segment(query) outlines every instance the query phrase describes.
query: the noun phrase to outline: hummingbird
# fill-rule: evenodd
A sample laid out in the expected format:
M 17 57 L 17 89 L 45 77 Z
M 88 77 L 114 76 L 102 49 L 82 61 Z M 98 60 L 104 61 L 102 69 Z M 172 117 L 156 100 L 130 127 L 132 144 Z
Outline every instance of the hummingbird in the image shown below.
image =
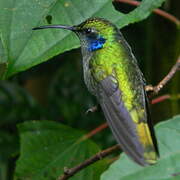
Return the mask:
M 49 25 L 33 28 L 33 30 L 52 28 L 58 28 L 72 31 L 79 37 L 81 48 L 84 79 L 86 85 L 89 92 L 95 96 L 102 110 L 110 128 L 117 142 L 122 150 L 134 161 L 140 165 L 143 166 L 151 165 L 157 162 L 159 155 L 157 142 L 150 116 L 148 98 L 145 89 L 145 81 L 142 73 L 138 66 L 137 61 L 130 47 L 124 38 L 117 26 L 105 19 L 96 17 L 94 18 L 90 18 L 86 20 L 78 25 L 71 26 L 59 25 Z

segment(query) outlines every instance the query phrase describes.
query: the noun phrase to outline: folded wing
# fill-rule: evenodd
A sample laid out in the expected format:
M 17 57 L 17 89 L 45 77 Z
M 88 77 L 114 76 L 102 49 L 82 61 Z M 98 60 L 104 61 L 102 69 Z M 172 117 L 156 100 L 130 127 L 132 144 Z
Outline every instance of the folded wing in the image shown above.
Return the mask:
M 154 163 L 156 160 L 156 153 L 154 147 L 153 140 L 151 139 L 151 135 L 148 124 L 146 119 L 140 120 L 140 124 L 136 123 L 132 120 L 132 116 L 125 106 L 125 105 L 122 100 L 122 95 L 117 83 L 116 82 L 113 76 L 109 76 L 102 80 L 99 84 L 99 90 L 100 104 L 109 125 L 109 126 L 113 133 L 122 150 L 132 159 L 139 164 L 145 166 L 145 165 Z M 151 131 L 153 131 L 153 129 L 151 126 Z M 148 138 L 150 139 L 148 143 Z

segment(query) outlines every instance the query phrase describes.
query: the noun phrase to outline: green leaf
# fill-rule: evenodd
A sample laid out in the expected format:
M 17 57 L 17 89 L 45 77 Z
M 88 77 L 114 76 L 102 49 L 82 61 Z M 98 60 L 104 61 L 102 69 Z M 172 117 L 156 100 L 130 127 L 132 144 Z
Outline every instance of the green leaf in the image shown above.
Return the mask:
M 180 178 L 180 142 L 179 144 L 180 136 L 180 116 L 175 116 L 175 117 L 167 121 L 158 124 L 155 128 L 159 146 L 160 154 L 160 158 L 156 164 L 152 166 L 145 167 L 141 167 L 133 162 L 123 153 L 120 157 L 120 159 L 113 163 L 108 170 L 103 173 L 101 177 L 101 180 L 107 180 L 111 179 L 116 180 L 132 180 L 136 179 L 151 180 L 157 180 L 155 179 L 162 180 L 172 180 Z
M 7 58 L 7 54 L 6 50 L 7 50 L 5 46 L 4 45 L 3 38 L 2 40 L 2 35 L 0 32 L 0 76 L 2 80 L 3 78 L 3 76 L 6 71 L 7 67 L 8 59 Z
M 55 179 L 63 173 L 64 166 L 70 168 L 82 162 L 87 158 L 95 154 L 100 150 L 97 145 L 90 140 L 84 140 L 82 132 L 73 129 L 62 124 L 49 121 L 35 121 L 31 122 L 25 123 L 19 125 L 20 138 L 21 142 L 21 151 L 19 160 L 17 162 L 15 176 L 18 180 L 22 179 L 35 180 L 46 180 Z M 78 180 L 90 180 L 99 179 L 100 175 L 104 169 L 104 163 L 105 162 L 101 161 L 87 168 L 80 172 L 75 176 L 71 179 Z
M 7 59 L 6 61 L 7 67 L 3 67 L 1 78 L 8 77 L 16 73 L 27 69 L 42 62 L 47 60 L 56 55 L 71 49 L 79 47 L 79 42 L 75 35 L 68 31 L 62 30 L 54 30 L 32 31 L 32 28 L 44 24 L 52 23 L 53 24 L 64 24 L 73 25 L 78 24 L 88 18 L 94 16 L 103 17 L 115 23 L 120 27 L 123 27 L 131 23 L 139 21 L 147 17 L 151 13 L 152 9 L 161 5 L 164 0 L 146 0 L 142 1 L 142 5 L 127 15 L 114 10 L 111 1 L 107 0 L 90 0 L 86 1 L 78 0 L 74 1 L 74 0 L 21 0 L 16 1 L 12 0 L 1 0 L 0 5 L 1 9 L 0 14 L 0 28 L 1 34 L 0 49 L 3 41 L 4 52 L 7 52 Z

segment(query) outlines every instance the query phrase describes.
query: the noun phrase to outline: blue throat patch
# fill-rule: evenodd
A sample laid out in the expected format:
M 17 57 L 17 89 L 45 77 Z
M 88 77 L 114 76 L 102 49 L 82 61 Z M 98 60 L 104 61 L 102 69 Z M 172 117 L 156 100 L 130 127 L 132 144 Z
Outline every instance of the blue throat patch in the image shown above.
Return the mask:
M 106 41 L 106 39 L 101 36 L 98 36 L 100 37 L 96 39 L 90 38 L 88 38 L 89 43 L 88 47 L 89 45 L 88 49 L 89 51 L 93 51 L 103 48 L 103 46 Z

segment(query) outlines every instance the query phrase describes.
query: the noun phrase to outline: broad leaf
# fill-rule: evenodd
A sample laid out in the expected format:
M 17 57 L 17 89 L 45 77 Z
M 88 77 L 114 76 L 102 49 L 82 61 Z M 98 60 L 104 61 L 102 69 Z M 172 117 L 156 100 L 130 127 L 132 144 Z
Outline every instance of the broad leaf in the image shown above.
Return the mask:
M 152 166 L 145 167 L 141 167 L 133 162 L 124 154 L 120 155 L 120 158 L 116 162 L 112 164 L 108 170 L 101 175 L 101 180 L 107 180 L 111 179 L 116 180 L 132 180 L 136 179 L 151 180 L 156 180 L 154 179 L 163 180 L 171 180 L 180 179 L 180 116 L 175 116 L 175 117 L 167 121 L 158 124 L 155 129 L 156 131 L 159 146 L 160 154 L 160 158 L 158 161 L 158 163 Z
M 0 5 L 1 9 L 0 14 L 0 50 L 2 51 L 0 54 L 0 72 L 1 78 L 6 78 L 16 73 L 27 69 L 35 65 L 47 60 L 56 55 L 68 50 L 79 47 L 79 42 L 75 35 L 65 30 L 54 30 L 32 31 L 32 28 L 44 24 L 52 23 L 53 24 L 66 24 L 71 25 L 78 24 L 88 18 L 94 16 L 106 18 L 115 23 L 120 27 L 127 25 L 130 23 L 137 22 L 147 17 L 153 9 L 161 5 L 164 0 L 143 0 L 142 5 L 127 15 L 116 11 L 112 6 L 111 0 L 90 0 L 86 1 L 78 0 L 20 0 L 17 1 L 11 0 L 1 0 Z
M 2 35 L 0 32 L 0 76 L 2 80 L 3 78 L 3 76 L 6 71 L 7 65 L 7 61 L 8 61 L 7 57 L 7 53 L 6 50 L 7 50 L 5 46 L 4 45 L 3 38 L 2 40 Z
M 95 154 L 100 150 L 97 145 L 90 140 L 85 140 L 83 137 L 83 133 L 61 124 L 49 121 L 34 121 L 32 122 L 24 123 L 19 125 L 20 138 L 21 144 L 21 151 L 19 160 L 17 161 L 17 165 L 15 175 L 16 179 L 29 180 L 46 180 L 55 179 L 60 176 L 63 172 L 64 167 L 72 167 L 82 162 L 87 158 Z M 94 180 L 99 179 L 100 175 L 104 169 L 104 162 L 102 161 L 91 166 L 80 172 L 75 176 L 71 179 L 78 180 Z

